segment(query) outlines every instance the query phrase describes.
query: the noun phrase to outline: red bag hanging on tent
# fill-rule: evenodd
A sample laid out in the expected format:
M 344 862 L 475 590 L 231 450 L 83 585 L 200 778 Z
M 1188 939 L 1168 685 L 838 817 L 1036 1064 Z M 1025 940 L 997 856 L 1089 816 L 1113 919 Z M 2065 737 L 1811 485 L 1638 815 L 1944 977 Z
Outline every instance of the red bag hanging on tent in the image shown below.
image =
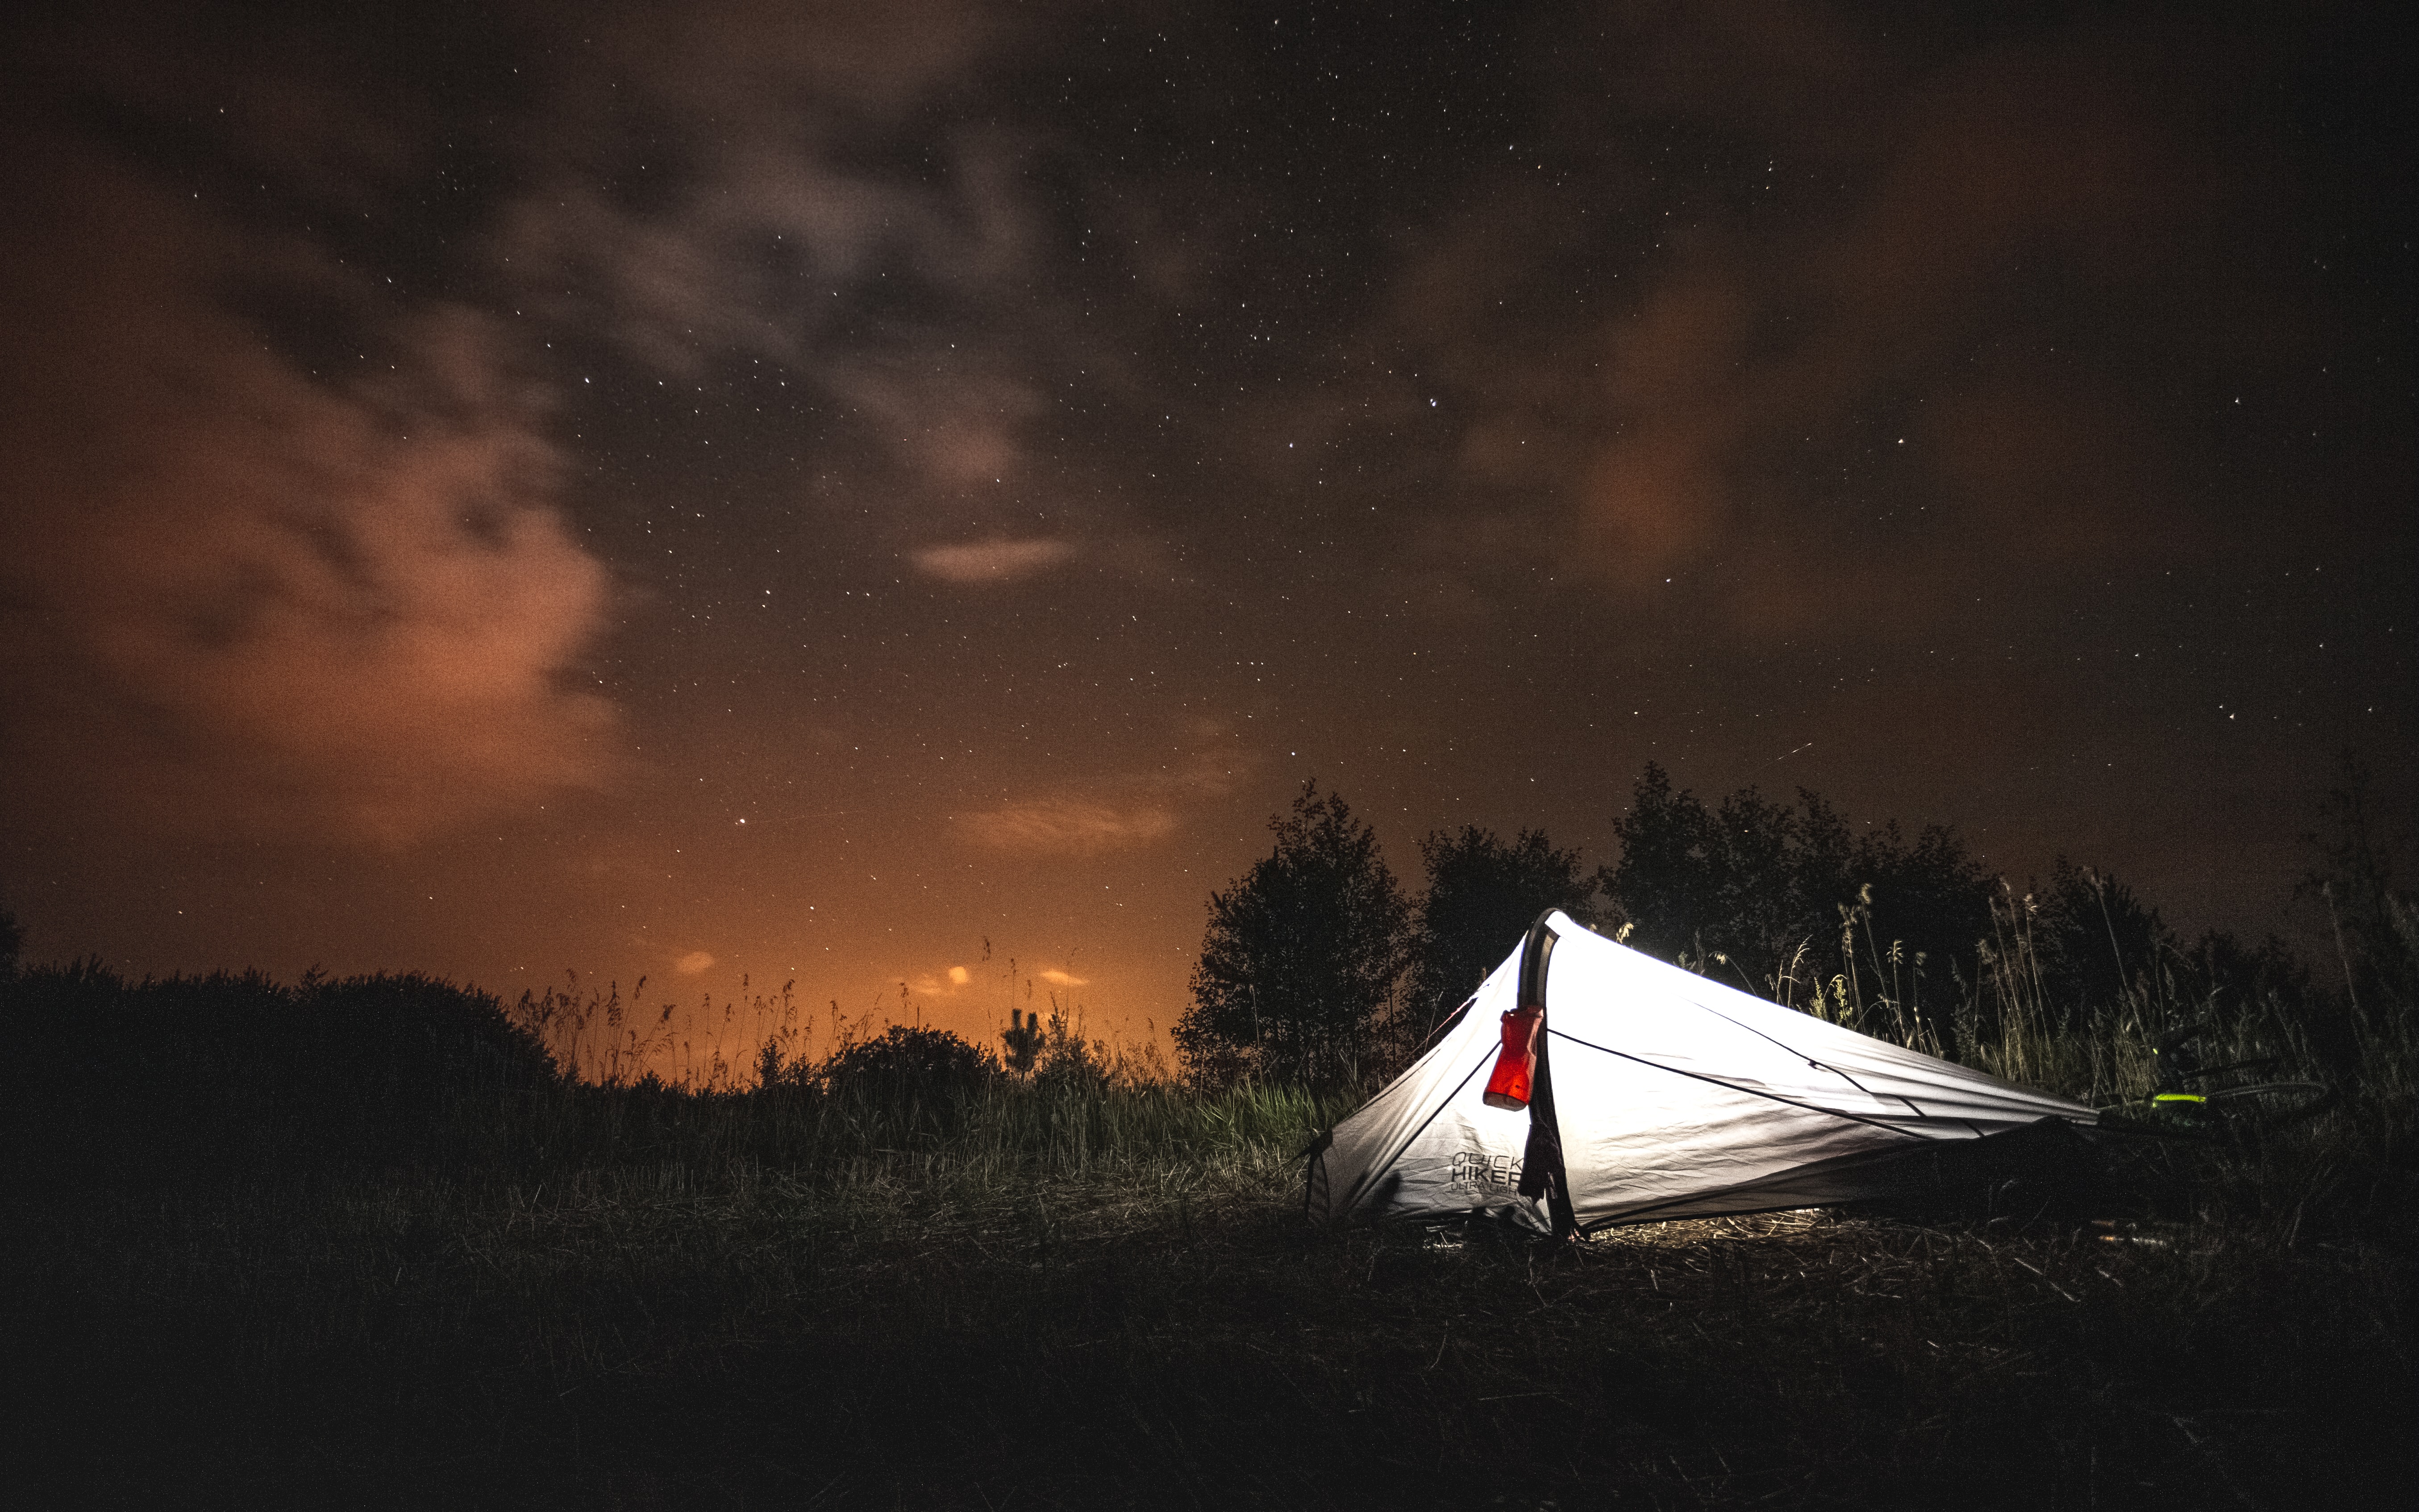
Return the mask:
M 1502 1042 L 1499 1055 L 1484 1094 L 1484 1101 L 1488 1106 L 1516 1111 L 1529 1106 L 1536 1061 L 1536 1039 L 1542 1028 L 1543 1005 L 1529 1005 L 1502 1014 Z

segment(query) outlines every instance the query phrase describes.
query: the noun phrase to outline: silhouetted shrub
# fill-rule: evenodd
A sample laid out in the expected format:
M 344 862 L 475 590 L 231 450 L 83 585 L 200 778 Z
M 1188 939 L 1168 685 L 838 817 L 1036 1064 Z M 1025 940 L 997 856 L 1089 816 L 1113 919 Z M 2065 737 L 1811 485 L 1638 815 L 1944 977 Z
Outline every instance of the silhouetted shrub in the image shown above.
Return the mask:
M 878 1038 L 844 1046 L 825 1060 L 817 1073 L 827 1090 L 835 1094 L 881 1098 L 961 1096 L 979 1089 L 999 1071 L 993 1056 L 948 1030 L 895 1025 Z
M 495 997 L 417 974 L 326 980 L 313 975 L 291 988 L 256 972 L 127 983 L 94 961 L 0 978 L 0 1023 L 16 1051 L 0 1073 L 8 1104 L 25 1122 L 31 1143 L 48 1148 L 63 1168 L 101 1175 L 161 1174 L 208 1162 L 404 1159 L 437 1147 L 456 1104 L 558 1086 L 557 1067 L 541 1044 L 508 1021 Z

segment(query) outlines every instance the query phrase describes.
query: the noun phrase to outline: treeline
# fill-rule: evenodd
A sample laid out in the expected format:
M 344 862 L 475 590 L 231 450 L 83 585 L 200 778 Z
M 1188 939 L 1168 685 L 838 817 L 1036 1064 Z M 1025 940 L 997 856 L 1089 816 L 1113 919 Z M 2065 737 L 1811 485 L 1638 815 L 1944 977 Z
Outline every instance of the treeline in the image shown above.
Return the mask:
M 93 960 L 21 968 L 16 920 L 0 908 L 0 1032 L 13 1052 L 0 1066 L 0 1176 L 67 1195 L 92 1185 L 172 1185 L 227 1174 L 394 1167 L 568 1171 L 656 1157 L 782 1165 L 978 1147 L 986 1159 L 1078 1171 L 1137 1152 L 1299 1147 L 1299 1125 L 1325 1115 L 1315 1097 L 1268 1088 L 1209 1099 L 1192 1097 L 1163 1072 L 1086 1038 L 1071 1014 L 1022 1015 L 1005 1057 L 943 1029 L 892 1023 L 871 1035 L 844 1025 L 827 1054 L 809 1057 L 797 1034 L 765 1040 L 744 1073 L 667 1081 L 637 1056 L 580 1065 L 565 1024 L 579 1020 L 601 1035 L 627 1029 L 619 995 L 561 987 L 508 999 L 418 973 L 331 978 L 315 971 L 289 984 L 255 970 L 128 980 Z
M 2273 936 L 2252 943 L 2216 930 L 2187 939 L 2122 880 L 2064 860 L 2023 887 L 1984 870 L 1951 828 L 1855 825 L 1810 790 L 1784 803 L 1746 788 L 1707 803 L 1649 764 L 1612 825 L 1619 854 L 1595 868 L 1539 830 L 1438 829 L 1419 842 L 1419 890 L 1407 889 L 1344 797 L 1308 783 L 1271 827 L 1271 853 L 1209 901 L 1208 929 L 1175 1039 L 1180 1080 L 1195 1088 L 1290 1085 L 1340 1095 L 1373 1087 L 1400 1068 L 1547 908 L 1559 908 L 1641 950 L 1800 1011 L 2077 1096 L 2141 1082 L 2151 1049 L 2182 1026 L 2223 1021 L 2224 1041 L 2344 1080 L 2378 1080 L 2379 1045 L 2419 1043 L 2419 929 L 2372 812 L 2365 775 L 2349 762 L 2322 803 L 2298 888 L 2331 947 L 2314 963 Z M 664 1087 L 621 995 L 548 990 L 510 1003 L 414 974 L 278 983 L 255 973 L 125 982 L 93 963 L 20 971 L 16 921 L 0 910 L 0 1019 L 15 1049 L 6 1105 L 30 1125 L 91 1128 L 93 1140 L 141 1146 L 174 1128 L 221 1148 L 380 1145 L 392 1128 L 438 1129 L 447 1099 L 517 1094 L 585 1079 L 655 1094 L 836 1091 L 868 1103 L 996 1084 L 1061 1092 L 1167 1080 L 1154 1050 L 1125 1057 L 1086 1038 L 1067 1011 L 1014 1014 L 996 1049 L 900 1025 L 874 1038 L 837 1028 L 828 1055 L 806 1059 L 786 992 L 755 1015 L 774 1028 L 748 1059 Z M 2394 1052 L 2395 1078 L 2419 1074 L 2419 1053 Z M 612 1056 L 581 1057 L 584 1034 L 612 1041 Z
M 2244 1167 L 2244 1191 L 2301 1198 L 2324 1183 L 2346 1211 L 2404 1211 L 2419 1129 L 2419 933 L 2354 772 L 2325 800 L 2302 888 L 2324 943 L 2315 959 L 2212 933 L 2186 941 L 2121 881 L 2069 864 L 2024 889 L 1984 872 L 1953 832 L 1851 825 L 1811 793 L 1784 805 L 1746 790 L 1707 803 L 1649 766 L 1614 824 L 1620 853 L 1598 866 L 1539 831 L 1437 830 L 1419 844 L 1419 888 L 1406 888 L 1343 797 L 1308 786 L 1272 825 L 1271 852 L 1212 898 L 1190 1007 L 1176 1027 L 1179 1073 L 1086 1039 L 1070 1011 L 1021 1012 L 994 1046 L 901 1024 L 870 1035 L 843 1026 L 822 1056 L 776 1033 L 729 1073 L 659 1080 L 647 1055 L 578 1063 L 579 1026 L 629 1047 L 637 1012 L 615 995 L 557 990 L 509 1001 L 417 974 L 278 982 L 254 972 L 127 981 L 91 962 L 20 969 L 13 920 L 0 911 L 0 1028 L 13 1052 L 0 1072 L 8 1174 L 69 1199 L 88 1186 L 377 1167 L 512 1170 L 532 1183 L 656 1160 L 805 1171 L 946 1159 L 956 1169 L 1067 1175 L 1179 1166 L 1272 1172 L 1401 1067 L 1548 906 L 1692 969 L 1837 1022 L 2098 1105 L 2147 1096 L 2176 1030 L 2205 1025 L 2204 1062 L 2325 1082 L 2342 1097 L 2297 1151 L 2310 1167 Z M 763 1021 L 786 1024 L 786 992 Z
M 1534 828 L 1506 838 L 1477 825 L 1432 832 L 1419 843 L 1424 885 L 1414 899 L 1387 866 L 1372 832 L 1341 797 L 1307 782 L 1287 814 L 1271 819 L 1272 853 L 1211 899 L 1203 949 L 1174 1039 L 1187 1077 L 1212 1086 L 1251 1078 L 1331 1086 L 1364 1083 L 1397 1067 L 1476 987 L 1540 912 L 1555 907 L 1646 952 L 1760 995 L 1868 1031 L 1969 1060 L 2020 1030 L 2034 1037 L 2108 1031 L 2118 1020 L 2151 1040 L 2214 1014 L 2298 1041 L 2318 1060 L 2342 1068 L 2357 1056 L 2363 1015 L 2409 1014 L 2419 998 L 2419 936 L 2373 821 L 2365 775 L 2350 760 L 2323 803 L 2301 894 L 2322 910 L 2339 949 L 2323 975 L 2274 935 L 2250 944 L 2218 930 L 2187 940 L 2125 882 L 2060 857 L 2047 878 L 2018 886 L 1985 870 L 1949 826 L 1856 825 L 1811 790 L 1777 802 L 1749 786 L 1708 804 L 1650 763 L 1613 824 L 1618 857 L 1594 869 Z
M 516 1180 L 532 1189 L 689 1171 L 729 1176 L 771 1168 L 844 1183 L 890 1167 L 920 1179 L 1086 1180 L 1126 1170 L 1137 1188 L 1207 1178 L 1256 1189 L 1288 1169 L 1308 1134 L 1350 1111 L 1351 1095 L 1258 1086 L 1205 1094 L 1117 1060 L 1062 1017 L 1040 1023 L 1022 1069 L 948 1031 L 897 1024 L 810 1060 L 764 1044 L 750 1075 L 704 1086 L 670 1083 L 647 1071 L 603 1081 L 572 1076 L 541 1037 L 536 995 L 514 1002 L 419 974 L 278 981 L 254 971 L 129 980 L 90 961 L 23 969 L 0 949 L 0 1029 L 13 1052 L 0 1067 L 0 1176 L 18 1196 L 75 1206 L 101 1191 L 251 1188 L 292 1193 L 331 1174 L 350 1182 L 368 1171 Z

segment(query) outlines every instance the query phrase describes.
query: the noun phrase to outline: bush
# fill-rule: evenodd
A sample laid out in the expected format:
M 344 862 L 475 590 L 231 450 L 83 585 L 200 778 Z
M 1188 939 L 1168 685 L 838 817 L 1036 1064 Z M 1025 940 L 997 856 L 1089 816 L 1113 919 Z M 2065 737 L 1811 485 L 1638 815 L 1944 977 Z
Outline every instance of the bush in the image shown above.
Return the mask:
M 879 1038 L 845 1045 L 829 1057 L 814 1073 L 828 1092 L 892 1101 L 911 1097 L 932 1100 L 963 1096 L 980 1090 L 1000 1071 L 994 1056 L 948 1030 L 895 1025 Z
M 207 1163 L 404 1159 L 433 1149 L 447 1133 L 451 1112 L 465 1103 L 561 1085 L 556 1063 L 532 1035 L 510 1023 L 496 997 L 414 973 L 326 980 L 313 974 L 290 988 L 256 972 L 127 982 L 93 961 L 0 977 L 0 1026 L 15 1049 L 0 1088 L 27 1131 L 19 1151 L 48 1150 L 41 1162 L 56 1174 L 111 1169 L 167 1176 Z

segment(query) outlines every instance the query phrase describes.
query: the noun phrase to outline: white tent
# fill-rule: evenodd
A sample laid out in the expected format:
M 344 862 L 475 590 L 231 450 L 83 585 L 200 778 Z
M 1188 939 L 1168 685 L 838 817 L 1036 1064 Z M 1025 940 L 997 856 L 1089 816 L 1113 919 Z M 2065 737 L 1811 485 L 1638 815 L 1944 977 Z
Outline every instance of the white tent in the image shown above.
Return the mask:
M 1548 913 L 1419 1060 L 1313 1149 L 1305 1203 L 1317 1219 L 1492 1213 L 1543 1232 L 1583 1232 L 1620 1223 L 1794 1208 L 1901 1196 L 1936 1183 L 1978 1156 L 2018 1152 L 2097 1121 L 2091 1108 L 1867 1037 L 1656 960 L 1595 933 L 1558 911 Z M 1503 1014 L 1527 1004 L 1544 1005 L 1533 1097 L 1525 1108 L 1490 1107 L 1483 1097 L 1499 1057 Z

